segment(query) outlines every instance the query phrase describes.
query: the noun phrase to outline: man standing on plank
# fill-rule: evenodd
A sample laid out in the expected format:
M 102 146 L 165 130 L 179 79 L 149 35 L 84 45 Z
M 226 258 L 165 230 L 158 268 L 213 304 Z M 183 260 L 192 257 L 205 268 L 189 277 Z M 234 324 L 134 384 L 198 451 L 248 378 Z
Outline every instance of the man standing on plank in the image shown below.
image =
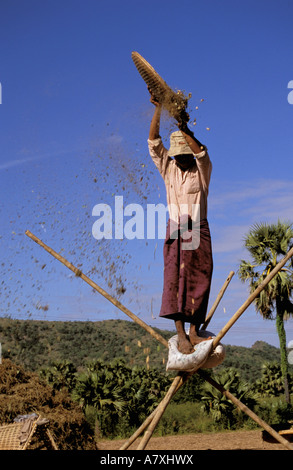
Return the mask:
M 200 325 L 204 322 L 207 310 L 212 274 L 213 264 L 210 231 L 207 216 L 207 200 L 212 166 L 207 150 L 194 136 L 187 126 L 188 116 L 184 111 L 175 116 L 179 130 L 170 135 L 170 150 L 165 149 L 160 136 L 160 120 L 162 107 L 151 93 L 151 101 L 155 106 L 154 114 L 151 122 L 148 141 L 150 155 L 164 180 L 166 188 L 169 218 L 163 252 L 164 256 L 164 283 L 160 316 L 174 320 L 178 336 L 178 350 L 186 355 L 194 351 L 194 345 L 203 340 L 198 334 Z M 185 322 L 190 323 L 189 336 L 185 331 Z

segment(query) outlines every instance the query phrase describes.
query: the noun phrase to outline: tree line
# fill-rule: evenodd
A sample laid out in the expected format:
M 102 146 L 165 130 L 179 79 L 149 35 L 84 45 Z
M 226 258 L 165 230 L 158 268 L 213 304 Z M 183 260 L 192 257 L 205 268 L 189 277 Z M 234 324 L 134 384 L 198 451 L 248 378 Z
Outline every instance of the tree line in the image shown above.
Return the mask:
M 156 369 L 136 366 L 131 367 L 121 360 L 111 361 L 114 345 L 120 344 L 120 354 L 139 345 L 126 345 L 125 329 L 121 328 L 115 334 L 118 341 L 113 340 L 108 351 L 106 345 L 110 335 L 100 330 L 100 339 L 103 351 L 107 352 L 101 360 L 90 360 L 83 372 L 78 372 L 77 366 L 65 360 L 54 362 L 52 367 L 42 369 L 41 374 L 55 389 L 67 388 L 75 401 L 79 403 L 88 419 L 94 427 L 97 422 L 101 435 L 116 435 L 137 427 L 144 418 L 153 411 L 170 385 L 170 376 Z M 249 384 L 243 381 L 239 373 L 233 369 L 221 368 L 215 378 L 250 407 L 259 406 L 259 400 L 265 397 L 278 397 L 284 394 L 286 404 L 281 406 L 280 416 L 292 415 L 290 396 L 292 392 L 292 375 L 289 371 L 284 323 L 293 313 L 292 293 L 293 285 L 293 264 L 292 257 L 255 300 L 255 309 L 266 319 L 275 319 L 280 343 L 281 358 L 279 363 L 264 363 L 261 378 Z M 291 224 L 279 222 L 275 224 L 255 224 L 245 237 L 245 243 L 250 259 L 241 261 L 238 274 L 243 283 L 248 281 L 251 293 L 256 289 L 293 245 L 293 230 Z M 39 332 L 37 337 L 27 321 L 24 331 L 18 331 L 16 341 L 19 357 L 31 365 L 31 353 L 36 358 L 38 353 L 45 355 L 56 346 L 56 341 L 62 356 L 69 357 L 74 347 L 81 351 L 81 357 L 89 359 L 88 354 L 89 344 L 93 345 L 93 356 L 97 357 L 97 337 L 87 322 L 82 325 L 87 341 L 82 341 L 81 336 L 72 335 L 67 329 L 62 336 L 58 326 L 52 322 L 52 327 L 57 335 L 47 336 Z M 174 403 L 200 401 L 206 413 L 212 415 L 215 422 L 225 422 L 228 427 L 235 425 L 235 411 L 227 400 L 220 396 L 205 383 L 200 383 L 196 374 L 188 382 L 183 391 L 180 390 L 174 399 Z M 144 349 L 153 352 L 153 357 L 161 357 L 161 352 L 153 344 Z M 13 337 L 12 326 L 7 323 L 6 328 L 2 328 L 2 334 Z M 3 352 L 9 357 L 11 350 L 7 347 Z M 133 341 L 139 342 L 136 336 L 132 335 Z M 128 328 L 136 328 L 130 322 Z
M 76 377 L 72 370 L 72 365 L 67 365 L 73 399 L 78 401 L 86 413 L 99 423 L 100 433 L 115 433 L 116 428 L 125 429 L 138 427 L 141 422 L 160 402 L 170 383 L 170 378 L 156 371 L 136 368 L 130 369 L 120 361 L 108 366 L 99 361 L 90 364 L 84 373 Z M 251 385 L 243 382 L 236 370 L 223 368 L 217 380 L 238 397 L 244 404 L 253 409 L 257 404 L 258 399 L 265 396 L 278 396 L 285 393 L 285 416 L 292 418 L 292 407 L 290 401 L 290 393 L 292 393 L 292 374 L 290 374 L 286 348 L 286 338 L 284 322 L 293 312 L 292 294 L 293 290 L 293 263 L 292 257 L 254 301 L 256 310 L 266 319 L 272 319 L 275 312 L 276 325 L 279 337 L 281 356 L 280 364 L 264 363 L 261 378 Z M 260 223 L 253 226 L 245 237 L 244 243 L 250 256 L 250 260 L 241 260 L 238 273 L 241 280 L 249 283 L 250 292 L 254 292 L 261 283 L 293 245 L 293 230 L 291 224 L 279 222 L 275 224 Z M 235 418 L 235 411 L 231 403 L 219 392 L 206 383 L 196 383 L 194 387 L 185 390 L 184 400 L 193 401 L 198 398 L 202 401 L 205 412 L 212 414 L 215 422 L 226 421 L 227 426 L 231 427 Z M 54 383 L 54 373 L 42 371 L 48 380 Z M 190 381 L 198 380 L 196 373 Z M 70 381 L 75 377 L 73 386 Z M 176 399 L 180 400 L 179 393 Z
M 72 363 L 68 361 L 58 362 L 53 365 L 40 371 L 40 376 L 56 390 L 68 389 L 73 400 L 79 404 L 91 426 L 97 430 L 100 437 L 128 437 L 152 412 L 156 408 L 171 385 L 172 377 L 155 369 L 147 369 L 139 367 L 130 368 L 124 360 L 116 360 L 107 364 L 99 360 L 89 362 L 83 371 L 78 372 Z M 173 403 L 180 404 L 200 403 L 202 411 L 211 417 L 214 423 L 215 429 L 232 429 L 243 423 L 247 419 L 244 414 L 240 417 L 234 405 L 218 391 L 195 373 L 173 398 Z M 284 394 L 281 369 L 277 363 L 267 363 L 263 366 L 262 377 L 252 384 L 243 381 L 238 371 L 232 368 L 225 368 L 216 373 L 211 372 L 215 379 L 234 394 L 251 409 L 259 408 L 266 398 L 281 398 Z M 283 423 L 292 417 L 292 406 L 281 399 L 277 403 L 277 409 L 273 410 Z M 289 374 L 289 391 L 293 392 L 293 374 Z

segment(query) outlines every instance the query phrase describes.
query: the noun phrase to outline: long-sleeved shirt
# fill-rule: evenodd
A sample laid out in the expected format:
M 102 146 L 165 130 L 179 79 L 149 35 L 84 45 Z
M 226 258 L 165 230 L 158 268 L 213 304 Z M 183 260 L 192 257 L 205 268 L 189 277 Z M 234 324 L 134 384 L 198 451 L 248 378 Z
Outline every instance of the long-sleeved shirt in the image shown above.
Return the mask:
M 191 168 L 186 170 L 182 170 L 175 160 L 168 156 L 168 151 L 163 144 L 161 138 L 153 140 L 148 140 L 149 152 L 151 157 L 164 180 L 166 188 L 168 206 L 170 219 L 178 222 L 178 217 L 188 214 L 193 220 L 198 219 L 202 220 L 207 218 L 207 202 L 212 166 L 206 147 L 198 154 L 194 154 L 196 160 Z M 199 210 L 200 217 L 194 215 L 197 207 Z

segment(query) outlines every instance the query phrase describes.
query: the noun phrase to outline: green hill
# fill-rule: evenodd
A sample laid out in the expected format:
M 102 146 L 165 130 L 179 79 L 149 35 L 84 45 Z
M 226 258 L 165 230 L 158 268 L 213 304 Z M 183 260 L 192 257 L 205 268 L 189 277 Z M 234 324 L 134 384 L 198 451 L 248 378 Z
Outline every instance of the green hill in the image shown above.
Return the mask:
M 149 364 L 152 368 L 163 368 L 167 357 L 167 350 L 139 326 L 133 322 L 121 320 L 111 320 L 95 322 L 65 322 L 22 320 L 13 320 L 6 318 L 0 318 L 0 341 L 2 345 L 2 356 L 22 365 L 28 369 L 34 371 L 46 366 L 55 361 L 67 360 L 73 362 L 76 367 L 82 367 L 86 362 L 96 359 L 101 359 L 108 363 L 116 358 L 124 358 L 130 366 Z M 158 330 L 164 338 L 169 338 L 174 332 Z
M 27 370 L 35 371 L 50 365 L 55 361 L 69 360 L 78 368 L 82 368 L 89 360 L 100 359 L 109 362 L 116 358 L 124 358 L 129 366 L 144 366 L 158 369 L 164 371 L 168 354 L 167 350 L 139 326 L 131 321 L 121 320 L 110 320 L 95 322 L 65 322 L 22 320 L 14 320 L 7 318 L 0 318 L 0 340 L 2 347 L 2 357 L 11 359 L 14 363 L 24 366 Z M 252 381 L 260 377 L 262 364 L 267 361 L 279 361 L 279 349 L 261 341 L 257 341 L 251 348 L 226 345 L 226 358 L 221 367 L 233 367 L 237 368 L 245 380 Z M 156 329 L 166 339 L 172 336 L 175 332 Z
M 256 341 L 253 346 L 249 348 L 237 346 L 225 345 L 226 353 L 225 361 L 223 362 L 223 366 L 228 367 L 233 367 L 237 369 L 245 381 L 253 381 L 261 377 L 261 367 L 264 362 L 280 362 L 280 353 L 279 349 L 262 341 Z

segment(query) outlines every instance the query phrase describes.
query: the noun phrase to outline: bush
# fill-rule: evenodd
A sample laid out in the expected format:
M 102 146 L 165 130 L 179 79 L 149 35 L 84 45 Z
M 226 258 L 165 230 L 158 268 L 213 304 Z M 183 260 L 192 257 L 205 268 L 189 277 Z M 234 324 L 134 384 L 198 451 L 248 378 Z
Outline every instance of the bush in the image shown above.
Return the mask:
M 291 404 L 287 404 L 284 397 L 268 397 L 270 398 L 260 399 L 260 403 L 258 404 L 255 411 L 263 420 L 267 422 L 276 429 L 285 429 L 290 428 L 293 418 L 293 408 Z
M 176 434 L 182 434 L 211 432 L 214 428 L 214 423 L 212 418 L 204 413 L 200 402 L 186 402 L 182 403 L 170 403 L 160 421 L 156 430 L 156 434 L 160 436 Z
M 0 423 L 5 424 L 12 423 L 15 417 L 20 414 L 25 414 L 36 413 L 50 420 L 50 429 L 52 433 L 59 450 L 87 450 L 96 448 L 95 443 L 94 434 L 86 420 L 82 411 L 79 406 L 72 401 L 66 389 L 61 391 L 54 390 L 40 379 L 37 374 L 28 372 L 14 364 L 10 360 L 4 359 L 0 367 Z
M 221 429 L 236 429 L 243 425 L 247 419 L 247 415 L 243 413 L 224 395 L 217 389 L 207 382 L 203 385 L 203 392 L 202 401 L 205 412 L 211 415 L 217 425 Z M 234 395 L 244 404 L 251 409 L 255 408 L 256 402 L 255 397 L 249 385 L 241 380 L 239 373 L 233 367 L 228 369 L 222 369 L 219 373 L 215 375 L 217 382 Z
M 106 364 L 101 361 L 94 361 L 89 364 L 86 371 L 77 376 L 75 387 L 72 394 L 73 398 L 79 403 L 84 411 L 88 407 L 93 407 L 96 411 L 96 418 L 98 422 L 99 434 L 104 437 L 124 437 L 135 428 L 137 428 L 155 408 L 160 402 L 170 384 L 170 380 L 166 375 L 162 374 L 155 370 L 147 370 L 137 367 L 132 369 L 126 365 L 125 361 L 119 360 L 115 360 L 110 364 Z M 91 423 L 93 420 L 93 411 L 91 411 Z

